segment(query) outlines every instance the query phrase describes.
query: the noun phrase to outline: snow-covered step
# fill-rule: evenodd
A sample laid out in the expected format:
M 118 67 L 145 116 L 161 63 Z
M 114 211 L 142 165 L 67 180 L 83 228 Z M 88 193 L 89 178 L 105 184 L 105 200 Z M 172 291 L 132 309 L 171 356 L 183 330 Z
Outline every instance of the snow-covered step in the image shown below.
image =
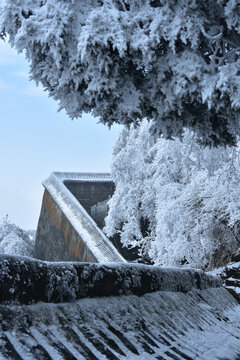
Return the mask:
M 233 360 L 238 358 L 240 351 L 240 309 L 235 299 L 223 287 L 200 290 L 195 288 L 185 293 L 169 291 L 161 291 L 143 295 L 139 297 L 135 295 L 97 298 L 86 298 L 70 303 L 55 304 L 51 303 L 39 303 L 31 305 L 10 305 L 0 306 L 0 314 L 1 318 L 0 327 L 1 338 L 0 343 L 0 359 L 17 359 L 26 360 L 30 359 L 103 360 L 125 360 L 182 359 L 187 360 L 194 359 L 207 360 L 224 359 Z M 3 326 L 4 321 L 8 323 L 7 328 Z
M 0 255 L 0 360 L 17 360 L 141 360 L 168 359 L 187 360 L 193 359 L 206 360 L 234 360 L 240 357 L 240 306 L 234 297 L 222 286 L 219 278 L 194 269 L 163 268 L 136 264 L 51 263 L 20 257 Z
M 240 263 L 239 261 L 237 262 L 233 262 L 228 264 L 228 265 L 221 269 L 217 272 L 223 281 L 223 284 L 226 289 L 240 302 Z

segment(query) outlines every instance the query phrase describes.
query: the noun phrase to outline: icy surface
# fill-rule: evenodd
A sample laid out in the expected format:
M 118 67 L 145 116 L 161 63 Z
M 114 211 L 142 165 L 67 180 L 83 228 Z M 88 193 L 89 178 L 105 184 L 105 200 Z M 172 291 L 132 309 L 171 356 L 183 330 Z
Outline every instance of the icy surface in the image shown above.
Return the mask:
M 179 268 L 164 268 L 139 264 L 112 263 L 100 264 L 71 262 L 51 263 L 23 257 L 0 255 L 0 360 L 7 360 L 122 360 L 147 359 L 208 360 L 236 360 L 240 353 L 240 306 L 231 294 L 221 286 L 221 281 L 216 277 L 199 270 Z
M 224 288 L 212 288 L 203 290 L 194 289 L 188 293 L 163 291 L 145 295 L 138 297 L 133 295 L 79 300 L 73 303 L 65 304 L 48 304 L 40 303 L 35 305 L 15 306 L 0 306 L 0 358 L 11 360 L 15 359 L 32 360 L 38 359 L 95 360 L 129 360 L 140 359 L 144 360 L 163 359 L 191 360 L 195 359 L 204 360 L 214 360 L 219 359 L 232 360 L 237 359 L 240 353 L 240 308 L 230 294 Z

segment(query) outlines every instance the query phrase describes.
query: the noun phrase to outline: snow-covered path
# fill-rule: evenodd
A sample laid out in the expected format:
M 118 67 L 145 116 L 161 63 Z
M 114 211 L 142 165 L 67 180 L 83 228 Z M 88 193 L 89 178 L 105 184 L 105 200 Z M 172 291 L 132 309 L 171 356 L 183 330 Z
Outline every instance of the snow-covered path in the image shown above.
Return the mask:
M 1 323 L 0 360 L 20 359 L 25 360 L 46 359 L 63 360 L 61 359 L 95 360 L 106 359 L 110 360 L 125 359 L 129 360 L 138 359 L 148 360 L 159 359 L 199 359 L 203 360 L 226 359 L 238 359 L 240 355 L 240 308 L 230 294 L 224 288 L 212 288 L 203 290 L 193 290 L 187 293 L 162 291 L 144 295 L 140 297 L 134 295 L 102 298 L 82 299 L 72 303 L 54 304 L 39 303 L 34 305 L 12 306 L 0 306 Z
M 51 263 L 20 257 L 0 255 L 0 360 L 73 360 L 129 360 L 140 359 L 144 360 L 163 359 L 188 360 L 192 359 L 209 360 L 240 360 L 240 306 L 236 299 L 221 285 L 221 280 L 200 270 L 179 268 L 164 268 L 153 266 L 119 263 L 98 264 L 71 262 Z

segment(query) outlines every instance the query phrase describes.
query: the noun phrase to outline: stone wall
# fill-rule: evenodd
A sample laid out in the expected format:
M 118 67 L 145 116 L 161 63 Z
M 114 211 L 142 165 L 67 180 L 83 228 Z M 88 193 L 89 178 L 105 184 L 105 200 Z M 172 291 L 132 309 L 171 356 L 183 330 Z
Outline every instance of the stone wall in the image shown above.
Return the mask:
M 239 256 L 238 260 L 239 261 L 230 263 L 223 268 L 219 271 L 218 276 L 220 276 L 223 281 L 223 285 L 238 301 L 240 304 L 240 256 Z
M 81 204 L 90 215 L 91 211 L 91 207 L 98 203 L 102 202 L 112 196 L 114 192 L 115 186 L 113 182 L 104 182 L 98 181 L 100 182 L 94 181 L 95 182 L 88 181 L 84 182 L 84 181 L 79 182 L 69 181 L 64 181 L 64 184 L 68 189 L 75 197 Z
M 97 262 L 96 258 L 80 237 L 60 208 L 52 198 L 50 194 L 45 190 L 43 198 L 41 211 L 39 219 L 36 237 L 35 253 L 37 258 L 49 261 L 72 261 L 93 262 Z
M 45 189 L 39 221 L 36 234 L 35 251 L 36 257 L 43 260 L 52 261 L 70 261 L 93 262 L 126 262 L 111 242 L 96 224 L 90 214 L 92 206 L 109 198 L 112 194 L 114 190 L 114 185 L 109 174 L 99 173 L 52 173 L 49 178 L 43 182 Z

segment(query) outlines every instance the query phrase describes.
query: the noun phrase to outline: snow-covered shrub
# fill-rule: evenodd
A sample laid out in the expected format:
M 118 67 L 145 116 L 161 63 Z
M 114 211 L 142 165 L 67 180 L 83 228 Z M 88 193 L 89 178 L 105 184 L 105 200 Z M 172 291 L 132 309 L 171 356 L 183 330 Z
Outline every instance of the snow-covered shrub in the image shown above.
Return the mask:
M 123 130 L 114 149 L 113 156 L 112 175 L 116 185 L 115 193 L 109 202 L 110 209 L 107 217 L 105 230 L 108 236 L 112 236 L 115 232 L 120 232 L 122 244 L 129 247 L 137 245 L 141 247 L 140 254 L 149 256 L 154 263 L 164 265 L 189 264 L 196 267 L 209 268 L 224 264 L 230 259 L 231 255 L 240 245 L 240 172 L 237 153 L 239 148 L 203 148 L 196 142 L 193 133 L 186 130 L 181 141 L 177 139 L 171 141 L 151 135 L 151 122 L 144 121 L 140 127 Z
M 1 220 L 0 225 L 0 253 L 3 253 L 13 255 L 29 256 L 32 257 L 34 256 L 34 251 L 35 231 L 29 230 L 31 231 L 26 231 L 20 228 L 9 220 L 7 216 Z

